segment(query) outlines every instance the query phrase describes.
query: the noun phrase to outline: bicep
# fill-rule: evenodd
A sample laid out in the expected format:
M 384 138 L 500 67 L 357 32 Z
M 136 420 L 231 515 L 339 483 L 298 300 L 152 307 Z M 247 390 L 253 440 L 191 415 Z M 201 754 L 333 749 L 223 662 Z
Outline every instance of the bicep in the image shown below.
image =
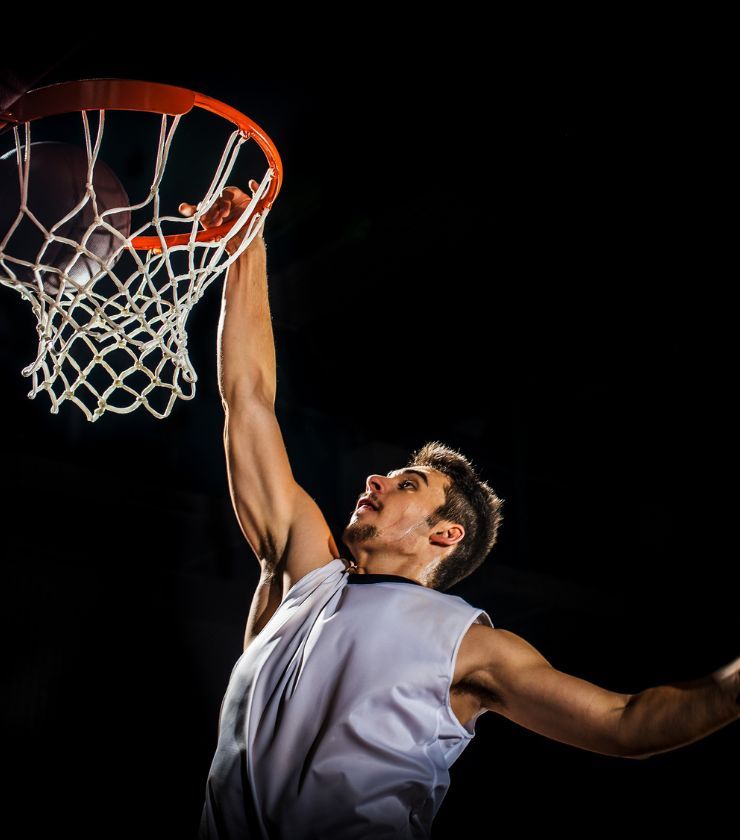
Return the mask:
M 528 729 L 549 738 L 566 744 L 602 754 L 626 756 L 627 752 L 620 736 L 621 715 L 631 695 L 608 690 L 583 679 L 556 669 L 530 643 L 513 633 L 500 629 L 482 628 L 488 631 L 484 643 L 488 654 L 486 666 L 478 676 L 491 682 L 498 701 L 492 710 Z
M 262 568 L 270 577 L 270 592 L 266 614 L 270 614 L 284 593 L 305 574 L 339 556 L 330 528 L 319 506 L 309 493 L 295 481 L 274 409 L 266 403 L 258 402 L 237 410 L 231 409 L 226 421 L 224 436 L 230 492 L 240 526 L 247 540 L 258 558 Z

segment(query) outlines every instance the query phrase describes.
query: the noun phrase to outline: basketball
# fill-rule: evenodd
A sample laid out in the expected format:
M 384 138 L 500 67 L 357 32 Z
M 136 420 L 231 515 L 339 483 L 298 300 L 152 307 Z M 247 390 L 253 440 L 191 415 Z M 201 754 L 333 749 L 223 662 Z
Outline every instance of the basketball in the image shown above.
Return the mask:
M 0 245 L 0 253 L 21 282 L 36 286 L 33 268 L 10 261 L 8 257 L 39 264 L 44 286 L 48 294 L 57 294 L 61 276 L 54 269 L 66 272 L 75 283 L 83 284 L 101 271 L 100 261 L 107 261 L 121 245 L 121 239 L 95 220 L 95 206 L 91 196 L 78 210 L 54 231 L 54 237 L 39 258 L 39 253 L 45 244 L 46 234 L 25 211 L 4 247 Z M 84 148 L 58 141 L 39 141 L 30 144 L 27 208 L 47 232 L 85 199 L 88 165 L 87 152 Z M 107 210 L 123 207 L 121 211 L 104 216 L 103 220 L 128 238 L 131 225 L 131 214 L 127 192 L 112 169 L 98 157 L 94 165 L 92 182 L 99 217 Z M 19 215 L 21 204 L 19 165 L 14 147 L 0 158 L 0 242 L 2 242 Z M 86 241 L 86 247 L 95 257 L 82 253 L 74 260 L 77 251 L 73 246 L 56 238 L 60 236 L 80 244 L 91 225 L 94 229 Z M 25 154 L 25 147 L 21 147 L 21 155 Z

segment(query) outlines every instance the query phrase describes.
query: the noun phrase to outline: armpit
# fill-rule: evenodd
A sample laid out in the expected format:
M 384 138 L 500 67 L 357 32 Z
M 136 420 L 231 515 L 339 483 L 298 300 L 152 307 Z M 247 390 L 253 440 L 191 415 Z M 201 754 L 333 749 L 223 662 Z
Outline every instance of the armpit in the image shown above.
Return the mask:
M 504 705 L 502 699 L 492 690 L 479 682 L 475 681 L 474 677 L 468 677 L 457 684 L 453 690 L 466 694 L 476 699 L 482 708 L 491 709 L 500 708 Z

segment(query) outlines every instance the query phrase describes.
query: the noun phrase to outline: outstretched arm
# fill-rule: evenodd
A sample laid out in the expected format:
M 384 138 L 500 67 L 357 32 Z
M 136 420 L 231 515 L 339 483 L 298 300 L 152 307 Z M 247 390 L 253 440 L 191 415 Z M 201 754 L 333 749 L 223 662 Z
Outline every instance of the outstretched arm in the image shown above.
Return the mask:
M 630 694 L 612 691 L 556 669 L 534 646 L 513 632 L 474 624 L 468 632 L 471 636 L 471 649 L 475 651 L 465 681 L 476 687 L 485 707 L 534 732 L 569 745 L 601 754 L 629 758 L 633 757 L 632 748 L 623 737 L 621 726 L 622 714 L 631 698 Z
M 602 754 L 627 758 L 642 758 L 682 746 L 705 736 L 740 717 L 740 707 L 737 703 L 739 659 L 708 677 L 691 682 L 660 686 L 635 694 L 614 692 L 554 668 L 530 643 L 510 631 L 475 625 L 471 630 L 477 653 L 474 667 L 465 680 L 478 686 L 486 707 L 522 726 L 557 741 Z
M 674 683 L 652 687 L 632 696 L 623 713 L 622 728 L 624 736 L 641 758 L 645 758 L 690 744 L 740 718 L 740 657 L 722 668 L 696 680 Z

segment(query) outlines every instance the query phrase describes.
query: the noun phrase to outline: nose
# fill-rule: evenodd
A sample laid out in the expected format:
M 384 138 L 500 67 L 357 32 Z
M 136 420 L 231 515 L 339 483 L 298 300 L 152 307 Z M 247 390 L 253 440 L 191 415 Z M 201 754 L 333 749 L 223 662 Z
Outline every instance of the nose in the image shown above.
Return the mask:
M 370 493 L 379 494 L 385 491 L 386 486 L 385 483 L 388 479 L 384 476 L 376 474 L 372 474 L 367 477 L 366 484 L 366 492 Z

